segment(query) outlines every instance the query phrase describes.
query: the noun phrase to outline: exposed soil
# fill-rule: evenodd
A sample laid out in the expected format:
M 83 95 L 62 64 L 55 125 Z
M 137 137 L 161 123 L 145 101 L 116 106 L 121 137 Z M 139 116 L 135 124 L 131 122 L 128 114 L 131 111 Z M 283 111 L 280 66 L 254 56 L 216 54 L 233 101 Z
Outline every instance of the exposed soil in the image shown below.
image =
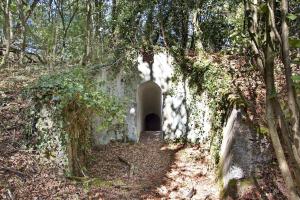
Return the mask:
M 97 188 L 92 187 L 89 193 L 94 199 L 100 198 L 107 199 L 200 199 L 218 199 L 218 192 L 217 185 L 214 181 L 214 177 L 212 172 L 209 168 L 207 157 L 204 150 L 200 146 L 186 147 L 180 145 L 164 144 L 159 137 L 153 137 L 152 132 L 147 135 L 143 135 L 139 144 L 125 144 L 115 143 L 93 150 L 93 160 L 89 165 L 90 175 L 95 178 L 98 177 L 102 180 L 111 181 L 111 187 Z
M 28 141 L 26 137 L 26 129 L 30 127 L 30 119 L 26 118 L 24 114 L 26 108 L 31 107 L 30 98 L 21 98 L 21 93 L 24 92 L 24 87 L 48 71 L 39 69 L 8 69 L 0 71 L 0 199 L 20 199 L 24 200 L 33 199 L 37 200 L 52 199 L 132 199 L 193 199 L 197 200 L 218 199 L 218 189 L 213 170 L 209 165 L 209 154 L 205 146 L 184 146 L 176 144 L 165 144 L 159 137 L 151 133 L 142 135 L 140 143 L 136 144 L 122 143 L 114 143 L 93 149 L 87 169 L 89 177 L 80 181 L 67 179 L 60 173 L 58 168 L 50 162 L 39 156 L 38 152 L 28 148 Z M 251 188 L 241 199 L 287 199 L 284 184 L 275 159 L 271 164 L 262 166 L 256 176 L 256 188 Z
M 140 143 L 136 144 L 122 143 L 113 143 L 93 150 L 90 163 L 88 165 L 89 179 L 80 182 L 66 179 L 64 175 L 59 173 L 59 169 L 43 158 L 34 149 L 28 149 L 28 141 L 26 137 L 26 129 L 30 127 L 30 120 L 24 116 L 26 109 L 31 106 L 30 98 L 21 95 L 27 85 L 33 82 L 41 75 L 49 73 L 47 69 L 21 68 L 23 69 L 6 69 L 1 71 L 0 84 L 0 193 L 0 199 L 171 199 L 191 198 L 196 199 L 208 198 L 215 199 L 217 192 L 213 177 L 209 177 L 210 173 L 207 163 L 199 146 L 191 147 L 184 147 L 180 145 L 166 145 L 159 137 L 152 134 L 148 135 L 142 135 Z

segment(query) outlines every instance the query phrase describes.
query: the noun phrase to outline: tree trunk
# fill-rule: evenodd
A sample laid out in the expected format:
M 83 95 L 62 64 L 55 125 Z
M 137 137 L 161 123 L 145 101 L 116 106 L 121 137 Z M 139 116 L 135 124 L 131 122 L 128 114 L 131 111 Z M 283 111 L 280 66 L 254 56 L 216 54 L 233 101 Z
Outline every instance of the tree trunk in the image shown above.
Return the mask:
M 275 122 L 274 112 L 272 106 L 272 94 L 268 90 L 269 94 L 266 97 L 266 102 L 267 120 L 269 128 L 270 134 L 270 135 L 274 149 L 279 166 L 281 173 L 283 177 L 288 190 L 289 198 L 292 200 L 298 200 L 299 198 L 295 190 L 295 185 L 285 157 L 283 149 L 276 129 Z M 267 87 L 270 91 L 271 88 L 269 83 Z
M 6 0 L 4 4 L 4 21 L 3 28 L 5 39 L 5 50 L 2 61 L 1 60 L 0 68 L 1 68 L 7 65 L 9 57 L 10 52 L 10 48 L 12 37 L 12 18 L 10 9 L 10 5 L 11 1 L 10 0 Z
M 300 172 L 298 162 L 299 164 L 300 160 L 294 153 L 289 136 L 290 130 L 287 123 L 277 96 L 275 85 L 274 74 L 274 53 L 275 55 L 273 44 L 275 35 L 272 31 L 272 23 L 268 12 L 266 23 L 266 30 L 267 45 L 265 51 L 262 51 L 262 47 L 258 44 L 258 0 L 250 0 L 245 2 L 245 13 L 248 20 L 248 30 L 251 40 L 251 48 L 254 53 L 254 62 L 260 71 L 264 79 L 267 88 L 266 105 L 267 120 L 271 138 L 272 142 L 279 165 L 281 172 L 284 177 L 285 182 L 288 188 L 290 199 L 297 199 L 294 179 L 289 167 L 289 163 L 294 173 L 296 182 L 298 182 Z M 285 144 L 286 145 L 282 146 L 277 130 L 276 125 L 278 121 L 282 135 Z M 287 150 L 288 156 L 291 159 L 290 164 L 287 160 L 284 153 L 283 146 Z M 268 1 L 269 6 L 273 9 L 273 0 Z
M 250 42 L 252 51 L 253 51 L 254 55 L 255 64 L 258 68 L 262 75 L 264 74 L 264 56 L 260 49 L 259 45 L 258 44 L 258 0 L 246 0 L 245 3 L 245 14 L 248 19 L 248 30 L 251 40 Z
M 56 22 L 54 22 L 53 25 L 54 29 L 53 34 L 53 43 L 54 44 L 50 45 L 51 50 L 50 48 L 50 60 L 48 61 L 50 64 L 49 68 L 53 70 L 54 68 L 55 63 L 56 65 L 56 59 L 57 55 L 56 54 L 57 50 L 58 38 L 58 29 L 56 25 Z
M 270 46 L 267 46 L 266 53 L 266 61 L 265 65 L 266 69 L 265 68 L 266 86 L 267 93 L 266 96 L 266 107 L 267 121 L 269 129 L 270 135 L 274 149 L 279 166 L 281 172 L 283 176 L 285 183 L 286 184 L 290 200 L 294 200 L 299 199 L 295 190 L 295 184 L 286 159 L 278 134 L 276 127 L 276 120 L 273 107 L 274 107 L 274 99 L 276 96 L 276 91 L 274 83 L 274 59 L 271 54 L 273 53 Z
M 112 18 L 112 30 L 111 28 L 112 32 L 112 36 L 113 36 L 112 38 L 116 37 L 115 36 L 116 21 L 117 19 L 117 2 L 116 0 L 112 0 L 112 10 L 111 14 Z
M 18 0 L 19 17 L 21 22 L 21 28 L 20 33 L 22 41 L 21 44 L 21 49 L 19 61 L 19 64 L 22 65 L 24 64 L 24 58 L 26 47 L 26 21 L 24 13 L 24 7 L 23 2 L 22 0 Z
M 81 63 L 83 65 L 85 65 L 89 63 L 91 54 L 91 34 L 92 36 L 91 29 L 91 5 L 90 0 L 87 0 L 86 7 L 86 36 L 84 54 Z
M 285 183 L 287 187 L 289 198 L 292 200 L 296 200 L 300 198 L 297 194 L 294 180 L 292 175 L 286 158 L 283 149 L 276 127 L 275 108 L 277 105 L 274 103 L 277 98 L 277 93 L 275 85 L 274 74 L 274 58 L 275 52 L 273 51 L 274 47 L 274 40 L 275 34 L 272 30 L 271 26 L 272 26 L 270 17 L 270 13 L 268 13 L 266 21 L 266 45 L 264 53 L 265 61 L 265 72 L 266 94 L 266 107 L 267 121 L 269 129 L 270 135 L 280 170 L 283 176 Z M 269 6 L 273 7 L 273 0 L 268 0 Z
M 190 44 L 192 50 L 196 50 L 199 54 L 200 51 L 203 51 L 203 45 L 201 41 L 201 35 L 202 33 L 199 22 L 200 10 L 200 3 L 199 1 L 195 10 L 194 9 L 192 24 L 193 22 L 193 34 L 192 38 L 191 45 Z
M 288 1 L 286 0 L 281 0 L 281 36 L 282 44 L 281 48 L 282 52 L 282 60 L 285 70 L 285 75 L 287 87 L 288 97 L 288 102 L 289 108 L 292 114 L 292 120 L 293 126 L 292 130 L 293 146 L 297 151 L 294 153 L 299 154 L 296 156 L 300 156 L 300 113 L 295 90 L 292 78 L 291 79 L 292 73 L 290 64 L 289 45 L 288 41 L 289 31 L 286 19 L 288 12 Z
M 290 128 L 282 109 L 277 96 L 274 96 L 273 107 L 277 120 L 278 120 L 281 132 L 281 135 L 285 145 L 283 145 L 283 146 L 288 154 L 289 160 L 289 164 L 294 174 L 295 180 L 300 187 L 300 156 L 298 152 L 298 150 L 294 142 L 290 139 L 292 135 L 291 133 L 293 132 Z M 275 37 L 275 35 L 278 42 L 279 40 L 279 44 L 284 46 L 288 45 L 288 38 L 284 41 L 280 37 L 278 32 L 276 28 L 276 21 L 274 13 L 274 5 L 271 0 L 270 2 L 269 0 L 268 7 L 269 12 L 270 24 L 271 28 L 270 28 L 272 36 Z M 290 63 L 288 51 L 287 52 L 288 66 L 289 72 L 291 72 L 290 67 Z M 292 81 L 291 76 L 288 77 L 290 77 L 290 81 Z M 287 29 L 287 35 L 285 36 L 288 36 L 288 31 Z M 288 84 L 287 82 L 287 87 L 289 87 Z M 283 54 L 282 57 L 284 57 Z

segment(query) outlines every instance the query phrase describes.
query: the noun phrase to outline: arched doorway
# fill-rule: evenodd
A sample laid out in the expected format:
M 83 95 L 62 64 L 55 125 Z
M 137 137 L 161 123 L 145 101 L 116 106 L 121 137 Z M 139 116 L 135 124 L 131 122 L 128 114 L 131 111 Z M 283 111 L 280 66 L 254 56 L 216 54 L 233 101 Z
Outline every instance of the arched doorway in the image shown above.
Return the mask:
M 145 125 L 145 131 L 160 131 L 161 129 L 161 119 L 156 114 L 152 113 L 146 116 L 144 121 Z
M 139 134 L 144 131 L 161 131 L 162 127 L 162 93 L 161 89 L 157 84 L 152 81 L 148 81 L 143 83 L 138 87 L 137 96 L 137 124 L 138 134 Z

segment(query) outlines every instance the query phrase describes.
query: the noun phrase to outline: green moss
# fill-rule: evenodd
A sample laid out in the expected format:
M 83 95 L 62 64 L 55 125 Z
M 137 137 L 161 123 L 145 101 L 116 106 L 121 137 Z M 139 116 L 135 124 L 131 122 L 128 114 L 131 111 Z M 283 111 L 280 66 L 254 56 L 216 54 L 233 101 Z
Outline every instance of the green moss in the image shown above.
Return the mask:
M 118 179 L 114 180 L 105 180 L 98 178 L 91 178 L 93 179 L 88 179 L 82 182 L 84 189 L 88 191 L 89 190 L 95 188 L 108 188 L 112 187 L 125 185 L 125 184 L 122 180 Z
M 262 135 L 265 136 L 269 134 L 269 129 L 266 127 L 263 126 L 259 127 L 257 132 Z
M 240 193 L 241 194 L 242 194 L 244 190 L 245 190 L 253 185 L 254 185 L 254 181 L 252 177 L 251 178 L 236 180 L 238 179 L 231 179 L 228 183 L 227 188 L 221 187 L 220 197 L 221 199 L 225 199 L 228 197 L 232 197 L 230 198 L 237 199 Z

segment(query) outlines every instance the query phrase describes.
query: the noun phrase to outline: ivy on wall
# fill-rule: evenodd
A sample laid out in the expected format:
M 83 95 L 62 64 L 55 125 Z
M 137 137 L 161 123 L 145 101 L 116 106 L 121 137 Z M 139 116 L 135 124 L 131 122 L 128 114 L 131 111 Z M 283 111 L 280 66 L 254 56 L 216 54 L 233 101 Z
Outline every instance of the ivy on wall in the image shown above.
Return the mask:
M 31 95 L 35 105 L 32 109 L 29 117 L 37 116 L 33 121 L 33 128 L 27 136 L 36 138 L 34 146 L 42 151 L 47 158 L 52 158 L 55 160 L 63 160 L 61 166 L 64 167 L 68 166 L 66 171 L 77 176 L 85 175 L 85 170 L 86 156 L 89 150 L 91 140 L 90 139 L 91 127 L 93 119 L 96 115 L 100 117 L 101 122 L 98 128 L 103 129 L 109 127 L 112 123 L 116 123 L 120 124 L 124 123 L 125 113 L 123 104 L 113 96 L 109 96 L 101 90 L 99 90 L 92 76 L 91 70 L 78 67 L 61 73 L 55 74 L 42 77 L 33 85 L 28 88 L 27 95 Z
M 189 85 L 197 90 L 198 94 L 202 94 L 205 90 L 208 96 L 208 105 L 211 111 L 211 125 L 210 147 L 213 157 L 215 166 L 219 164 L 219 154 L 221 146 L 222 140 L 222 132 L 227 112 L 230 106 L 230 97 L 233 93 L 232 82 L 230 74 L 227 72 L 225 67 L 221 64 L 215 63 L 205 56 L 200 54 L 200 55 L 194 63 L 189 75 Z

